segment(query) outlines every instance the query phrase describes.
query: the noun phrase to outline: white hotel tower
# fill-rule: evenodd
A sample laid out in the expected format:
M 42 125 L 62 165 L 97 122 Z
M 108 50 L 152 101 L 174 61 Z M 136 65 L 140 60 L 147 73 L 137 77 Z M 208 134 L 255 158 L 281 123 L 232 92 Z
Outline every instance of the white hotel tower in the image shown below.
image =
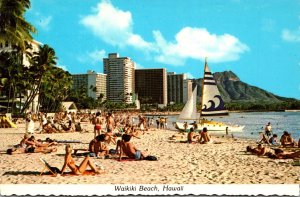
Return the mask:
M 103 58 L 104 72 L 107 76 L 107 100 L 113 102 L 118 102 L 133 103 L 133 99 L 132 95 L 134 94 L 135 86 L 134 87 L 135 82 L 134 71 L 135 67 L 135 63 L 128 57 L 119 57 L 119 53 L 110 53 L 107 58 Z

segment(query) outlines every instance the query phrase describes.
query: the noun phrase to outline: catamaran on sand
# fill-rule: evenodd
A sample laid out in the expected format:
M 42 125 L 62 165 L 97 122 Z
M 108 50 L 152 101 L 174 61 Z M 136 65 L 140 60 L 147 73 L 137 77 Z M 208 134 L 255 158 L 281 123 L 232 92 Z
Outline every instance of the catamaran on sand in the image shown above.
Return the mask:
M 201 111 L 199 116 L 197 113 L 196 101 L 197 95 L 197 86 L 195 87 L 191 96 L 188 100 L 180 114 L 178 118 L 180 120 L 191 120 L 198 121 L 196 130 L 201 130 L 205 127 L 210 131 L 227 131 L 225 130 L 236 132 L 242 132 L 244 126 L 227 124 L 222 122 L 210 121 L 205 118 L 209 118 L 207 117 L 225 116 L 229 115 L 228 110 L 226 110 L 224 102 L 217 87 L 216 82 L 213 76 L 208 67 L 206 59 L 205 61 L 204 76 L 202 88 L 202 94 Z M 176 122 L 175 125 L 176 129 L 183 131 L 189 131 L 191 127 L 195 126 L 192 124 L 186 124 L 182 122 Z

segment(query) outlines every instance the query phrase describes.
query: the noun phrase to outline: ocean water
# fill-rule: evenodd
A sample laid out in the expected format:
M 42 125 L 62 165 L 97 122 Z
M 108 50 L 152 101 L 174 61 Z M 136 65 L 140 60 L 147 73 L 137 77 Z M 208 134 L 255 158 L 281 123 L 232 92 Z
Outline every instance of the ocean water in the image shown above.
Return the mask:
M 237 137 L 256 139 L 259 139 L 259 132 L 264 131 L 264 128 L 269 121 L 271 124 L 273 133 L 278 135 L 279 138 L 285 130 L 291 133 L 293 138 L 297 141 L 300 137 L 300 112 L 250 112 L 246 113 L 230 113 L 230 116 L 219 118 L 212 118 L 216 121 L 240 125 L 246 125 L 242 132 L 237 132 L 232 134 Z M 164 116 L 168 118 L 168 126 L 171 130 L 176 129 L 172 126 L 172 122 L 176 122 L 178 116 Z

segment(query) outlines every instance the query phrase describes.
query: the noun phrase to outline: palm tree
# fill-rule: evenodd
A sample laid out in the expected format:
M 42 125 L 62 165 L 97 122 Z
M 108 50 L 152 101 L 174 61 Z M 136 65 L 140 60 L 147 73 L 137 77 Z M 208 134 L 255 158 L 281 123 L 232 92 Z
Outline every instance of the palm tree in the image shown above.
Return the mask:
M 7 44 L 9 43 L 13 45 L 13 47 L 18 49 L 24 52 L 26 49 L 26 43 L 32 41 L 31 33 L 35 33 L 36 29 L 29 23 L 25 20 L 24 15 L 26 10 L 30 8 L 30 0 L 1 0 L 0 3 L 0 42 Z
M 49 112 L 57 111 L 59 108 L 59 104 L 66 99 L 69 90 L 71 89 L 72 85 L 72 78 L 70 74 L 62 69 L 61 68 L 53 67 L 46 72 L 41 85 L 39 97 L 39 104 L 43 106 L 43 110 Z
M 24 104 L 24 107 L 21 112 L 22 113 L 25 111 L 32 102 L 39 92 L 42 82 L 44 76 L 46 72 L 47 71 L 53 68 L 54 65 L 56 65 L 56 61 L 57 57 L 56 57 L 54 49 L 45 44 L 39 47 L 39 51 L 33 53 L 32 62 L 32 64 L 29 69 L 32 74 L 32 76 L 34 80 L 32 84 L 31 85 L 30 93 L 26 100 Z
M 8 99 L 7 102 L 7 112 L 9 111 L 10 105 L 10 103 L 13 108 L 14 106 L 15 101 L 17 90 L 18 92 L 18 84 L 21 79 L 23 70 L 22 59 L 22 53 L 16 51 L 12 51 L 10 52 L 1 52 L 0 55 L 0 60 L 1 58 L 0 64 L 1 74 L 4 80 L 5 78 L 6 80 L 6 87 L 5 87 Z M 11 97 L 12 99 L 12 104 L 10 101 Z

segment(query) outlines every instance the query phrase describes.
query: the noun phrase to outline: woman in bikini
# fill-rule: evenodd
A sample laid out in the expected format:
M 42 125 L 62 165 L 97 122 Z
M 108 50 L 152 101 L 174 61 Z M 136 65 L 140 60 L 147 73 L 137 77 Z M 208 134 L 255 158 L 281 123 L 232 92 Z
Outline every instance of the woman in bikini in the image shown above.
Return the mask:
M 83 174 L 86 170 L 88 166 L 96 173 L 98 174 L 103 173 L 103 171 L 97 168 L 90 158 L 91 157 L 87 156 L 85 158 L 79 166 L 76 165 L 74 159 L 73 159 L 71 154 L 72 152 L 72 148 L 70 145 L 66 145 L 66 150 L 65 161 L 61 171 L 61 173 L 62 175 L 68 165 L 74 175 L 79 175 Z

